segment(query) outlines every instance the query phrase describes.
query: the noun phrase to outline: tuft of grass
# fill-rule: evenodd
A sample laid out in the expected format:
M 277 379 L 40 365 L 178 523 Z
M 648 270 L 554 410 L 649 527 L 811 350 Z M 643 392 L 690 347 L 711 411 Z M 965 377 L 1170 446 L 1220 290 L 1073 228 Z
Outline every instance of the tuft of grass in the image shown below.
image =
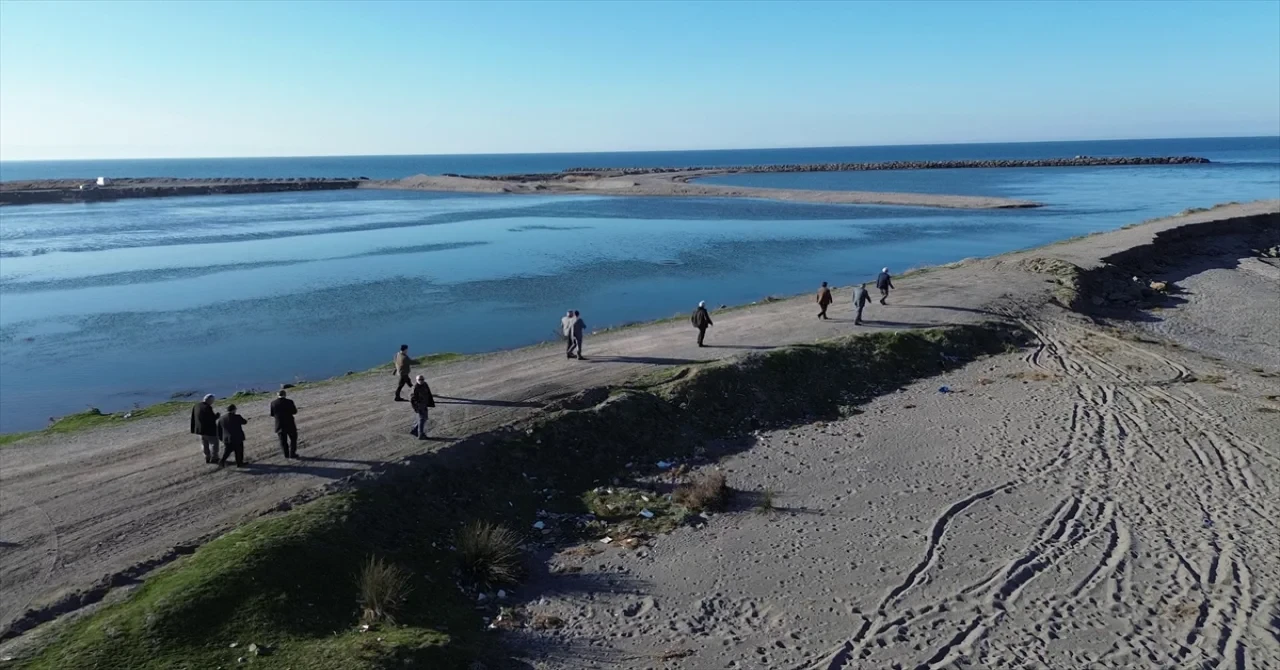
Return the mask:
M 82 412 L 68 415 L 55 419 L 49 426 L 41 430 L 0 435 L 0 446 L 5 446 L 34 436 L 71 433 L 142 418 L 171 415 L 191 405 L 191 401 L 169 401 L 147 407 L 143 407 L 116 413 L 105 413 L 95 407 L 91 407 Z
M 521 574 L 522 551 L 521 546 L 522 538 L 518 533 L 504 525 L 474 520 L 456 533 L 455 542 L 462 574 L 480 587 L 485 588 L 517 582 Z
M 759 498 L 754 509 L 757 514 L 771 514 L 777 510 L 775 503 L 776 493 L 771 489 L 765 489 L 759 493 Z
M 369 556 L 358 574 L 358 600 L 361 610 L 361 618 L 364 623 L 369 624 L 383 622 L 394 624 L 396 615 L 403 605 L 410 591 L 410 577 L 408 572 L 399 567 L 380 558 Z
M 696 512 L 723 509 L 728 499 L 730 491 L 727 485 L 725 475 L 718 470 L 697 475 L 689 481 L 677 487 L 673 494 L 675 501 L 689 509 Z
M 464 355 L 456 352 L 441 352 L 422 356 L 413 359 L 415 364 L 421 366 L 426 366 L 456 361 L 464 358 Z

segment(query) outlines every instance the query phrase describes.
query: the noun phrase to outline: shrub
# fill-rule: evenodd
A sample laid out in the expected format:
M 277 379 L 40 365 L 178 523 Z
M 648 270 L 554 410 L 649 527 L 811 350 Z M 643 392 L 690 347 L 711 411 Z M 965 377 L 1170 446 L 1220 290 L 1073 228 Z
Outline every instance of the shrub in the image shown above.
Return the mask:
M 455 541 L 462 574 L 479 586 L 485 588 L 517 581 L 521 572 L 521 536 L 507 526 L 488 522 L 476 521 L 468 524 L 458 531 Z
M 776 511 L 775 501 L 776 493 L 771 489 L 766 489 L 760 492 L 758 501 L 755 507 L 755 511 L 760 514 L 769 514 Z
M 362 620 L 366 623 L 385 621 L 389 623 L 395 623 L 395 615 L 406 599 L 410 590 L 409 573 L 401 568 L 376 557 L 370 556 L 362 568 L 358 577 L 359 601 L 362 611 Z
M 722 509 L 727 501 L 729 490 L 726 483 L 726 476 L 721 471 L 712 471 L 697 476 L 676 488 L 673 495 L 676 502 L 694 511 L 715 510 Z

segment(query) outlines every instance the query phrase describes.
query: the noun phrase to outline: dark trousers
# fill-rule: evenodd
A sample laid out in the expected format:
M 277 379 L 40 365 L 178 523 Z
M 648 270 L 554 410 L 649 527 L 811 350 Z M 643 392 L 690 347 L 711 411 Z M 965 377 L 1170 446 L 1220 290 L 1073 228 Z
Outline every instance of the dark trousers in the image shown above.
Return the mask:
M 241 467 L 244 463 L 244 447 L 243 442 L 225 442 L 225 450 L 220 460 L 220 464 L 225 465 L 229 457 L 234 453 L 236 465 Z
M 865 305 L 865 303 L 860 303 L 856 305 L 855 324 L 861 324 L 862 320 L 862 316 Z
M 579 358 L 583 356 L 582 351 L 583 341 L 581 337 L 571 337 L 570 340 L 568 355 L 571 357 L 575 356 Z
M 880 300 L 880 304 L 884 305 L 889 294 L 889 290 L 886 286 L 886 288 L 879 288 L 882 296 Z
M 829 305 L 825 304 L 819 304 L 820 308 L 820 312 L 818 317 L 823 319 L 827 319 L 827 309 Z
M 705 327 L 698 328 L 698 332 L 697 343 L 699 347 L 704 346 L 704 339 L 707 328 Z
M 575 344 L 573 339 L 571 336 L 566 338 L 566 357 L 573 357 Z
M 286 458 L 297 457 L 297 427 L 290 429 L 284 429 L 277 432 L 280 445 L 282 452 Z
M 412 387 L 413 383 L 409 375 L 407 374 L 400 375 L 395 393 L 396 397 L 400 397 L 401 391 L 406 387 Z

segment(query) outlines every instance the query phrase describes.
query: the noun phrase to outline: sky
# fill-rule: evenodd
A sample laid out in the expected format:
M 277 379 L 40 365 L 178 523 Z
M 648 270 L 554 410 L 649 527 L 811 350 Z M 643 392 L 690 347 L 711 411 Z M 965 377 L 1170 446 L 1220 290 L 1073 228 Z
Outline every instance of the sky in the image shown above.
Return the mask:
M 269 2 L 32 2 L 0 0 L 0 160 L 615 151 L 1267 135 L 1280 135 L 1280 1 L 1210 2 L 735 2 Z

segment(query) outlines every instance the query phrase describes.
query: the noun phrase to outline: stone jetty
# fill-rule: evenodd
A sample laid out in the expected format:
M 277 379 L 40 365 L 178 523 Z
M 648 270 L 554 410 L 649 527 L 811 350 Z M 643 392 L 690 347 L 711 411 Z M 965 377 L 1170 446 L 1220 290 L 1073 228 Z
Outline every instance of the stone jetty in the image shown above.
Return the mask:
M 355 189 L 368 178 L 320 178 L 256 179 L 235 178 L 209 179 L 137 178 L 109 179 L 70 179 L 0 182 L 0 205 L 50 204 L 107 201 L 128 198 L 144 198 L 178 196 Z
M 571 168 L 564 170 L 564 174 L 598 175 L 605 173 L 620 175 L 631 175 L 713 171 L 718 172 L 749 173 L 807 172 L 906 170 L 983 168 L 1089 167 L 1110 166 L 1207 164 L 1212 162 L 1206 158 L 1187 156 L 1155 157 L 1105 157 L 1078 156 L 1071 158 L 959 160 L 941 161 L 901 161 L 857 163 L 773 164 L 734 167 L 730 166 L 635 168 Z

